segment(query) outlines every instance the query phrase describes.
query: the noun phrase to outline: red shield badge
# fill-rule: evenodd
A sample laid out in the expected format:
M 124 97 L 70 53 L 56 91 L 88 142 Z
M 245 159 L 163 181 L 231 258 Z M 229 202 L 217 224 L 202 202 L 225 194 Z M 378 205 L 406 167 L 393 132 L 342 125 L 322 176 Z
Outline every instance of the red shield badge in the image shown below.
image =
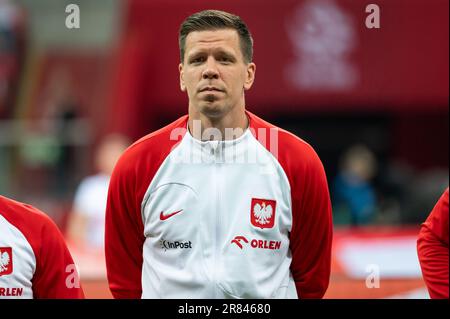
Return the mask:
M 11 274 L 13 271 L 12 247 L 0 247 L 0 276 L 7 275 Z
M 251 222 L 253 226 L 261 228 L 273 228 L 275 220 L 276 205 L 276 201 L 274 200 L 260 199 L 252 198 L 251 203 L 251 209 L 250 214 L 251 218 Z

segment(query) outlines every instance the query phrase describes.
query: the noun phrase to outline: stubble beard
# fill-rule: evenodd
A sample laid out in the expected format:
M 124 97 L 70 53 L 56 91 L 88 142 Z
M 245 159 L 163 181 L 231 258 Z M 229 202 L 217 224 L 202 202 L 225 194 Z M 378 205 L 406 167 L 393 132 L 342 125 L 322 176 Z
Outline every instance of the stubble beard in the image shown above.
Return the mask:
M 206 116 L 207 117 L 213 119 L 219 119 L 225 115 L 229 110 L 229 107 L 226 106 L 224 102 L 219 102 L 219 100 L 216 96 L 212 94 L 209 94 L 205 96 L 205 97 L 200 103 L 200 109 L 199 107 L 200 112 Z

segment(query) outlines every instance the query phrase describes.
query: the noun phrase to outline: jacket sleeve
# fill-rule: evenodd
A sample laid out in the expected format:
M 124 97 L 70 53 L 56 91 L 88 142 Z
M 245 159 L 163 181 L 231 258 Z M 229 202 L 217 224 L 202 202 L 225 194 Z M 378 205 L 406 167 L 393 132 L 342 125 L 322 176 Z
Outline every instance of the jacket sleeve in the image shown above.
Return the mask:
M 426 284 L 431 298 L 449 298 L 449 248 L 448 244 L 449 240 L 449 193 L 448 188 L 441 197 L 426 220 L 422 225 L 419 234 L 417 244 L 418 255 L 424 280 Z
M 332 212 L 327 180 L 323 166 L 317 154 L 311 149 L 310 154 L 302 167 L 296 170 L 293 186 L 291 190 L 293 213 L 293 224 L 290 236 L 292 257 L 291 269 L 295 282 L 299 298 L 322 298 L 327 290 L 329 283 L 331 263 L 332 233 Z
M 41 229 L 40 240 L 36 249 L 36 270 L 33 279 L 33 297 L 39 299 L 81 299 L 85 297 L 82 289 L 78 272 L 71 255 L 67 247 L 62 234 L 54 223 L 49 218 L 45 218 Z
M 105 239 L 105 251 L 107 271 L 107 275 L 109 286 L 114 298 L 141 298 L 142 292 L 141 273 L 142 275 L 144 234 L 140 203 L 138 192 L 138 184 L 136 176 L 135 161 L 125 154 L 118 162 L 112 175 L 109 187 L 106 212 Z

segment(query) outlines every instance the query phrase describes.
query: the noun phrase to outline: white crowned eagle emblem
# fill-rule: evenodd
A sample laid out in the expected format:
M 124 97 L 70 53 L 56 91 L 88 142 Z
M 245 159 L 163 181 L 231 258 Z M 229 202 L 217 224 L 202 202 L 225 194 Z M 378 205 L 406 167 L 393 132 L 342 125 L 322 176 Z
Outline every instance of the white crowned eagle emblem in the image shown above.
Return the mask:
M 10 262 L 10 257 L 8 253 L 6 252 L 4 252 L 0 254 L 0 272 L 5 271 L 7 268 Z
M 263 201 L 262 205 L 256 203 L 253 208 L 253 213 L 256 219 L 256 222 L 262 225 L 269 223 L 270 219 L 271 218 L 273 213 L 273 209 L 271 205 L 267 205 Z

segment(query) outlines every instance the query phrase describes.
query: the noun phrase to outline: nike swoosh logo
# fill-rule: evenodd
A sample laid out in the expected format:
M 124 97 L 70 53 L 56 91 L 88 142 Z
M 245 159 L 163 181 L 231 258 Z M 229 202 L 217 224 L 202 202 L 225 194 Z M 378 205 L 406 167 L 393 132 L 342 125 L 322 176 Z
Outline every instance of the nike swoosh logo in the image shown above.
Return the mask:
M 160 220 L 166 220 L 171 217 L 183 211 L 183 209 L 180 210 L 166 215 L 165 216 L 162 211 L 160 214 Z

